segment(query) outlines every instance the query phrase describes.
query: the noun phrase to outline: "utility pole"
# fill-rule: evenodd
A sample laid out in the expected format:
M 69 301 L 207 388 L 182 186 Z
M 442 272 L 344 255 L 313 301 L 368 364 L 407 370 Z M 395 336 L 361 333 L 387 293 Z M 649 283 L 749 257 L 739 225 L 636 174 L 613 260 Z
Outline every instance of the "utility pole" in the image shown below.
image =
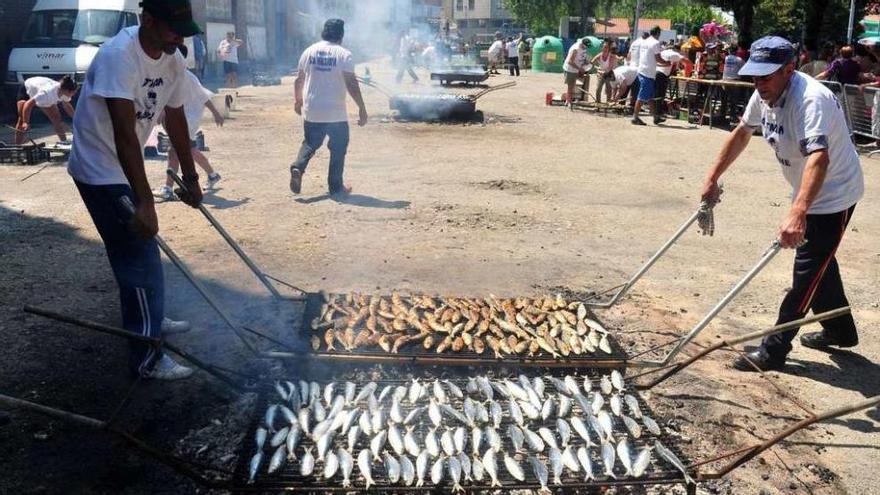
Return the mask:
M 850 7 L 848 27 L 847 36 L 847 45 L 851 44 L 853 32 L 855 11 L 855 0 L 850 0 Z
M 640 15 L 642 0 L 637 0 L 634 15 L 634 20 L 632 30 L 632 35 L 631 40 L 634 41 L 638 38 L 638 27 Z

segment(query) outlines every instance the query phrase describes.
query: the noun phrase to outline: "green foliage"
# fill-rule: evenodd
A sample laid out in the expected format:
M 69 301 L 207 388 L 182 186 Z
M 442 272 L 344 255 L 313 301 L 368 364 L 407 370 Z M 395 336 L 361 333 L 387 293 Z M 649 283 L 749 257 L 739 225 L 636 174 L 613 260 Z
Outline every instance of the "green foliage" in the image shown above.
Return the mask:
M 678 30 L 680 34 L 688 34 L 684 31 L 689 31 L 692 26 L 705 24 L 712 20 L 713 14 L 708 5 L 694 1 L 682 2 L 678 0 L 643 0 L 640 18 L 647 18 L 670 19 L 674 29 Z M 633 16 L 637 0 L 617 0 L 613 2 L 611 12 L 613 17 L 624 17 L 630 20 Z
M 579 15 L 579 11 L 574 9 L 569 0 L 503 0 L 503 5 L 517 20 L 526 24 L 531 32 L 537 35 L 555 34 L 558 29 L 560 18 L 567 15 Z
M 754 37 L 758 38 L 767 35 L 778 35 L 787 37 L 788 39 L 799 40 L 803 26 L 804 14 L 802 2 L 798 0 L 762 0 L 755 10 L 755 18 L 753 30 Z

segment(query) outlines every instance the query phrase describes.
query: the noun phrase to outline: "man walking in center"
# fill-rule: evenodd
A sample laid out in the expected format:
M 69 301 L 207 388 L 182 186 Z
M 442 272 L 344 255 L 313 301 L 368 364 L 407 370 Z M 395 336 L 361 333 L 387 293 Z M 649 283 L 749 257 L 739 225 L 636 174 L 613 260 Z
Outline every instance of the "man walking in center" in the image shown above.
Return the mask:
M 296 194 L 301 192 L 302 177 L 311 159 L 327 137 L 330 156 L 328 183 L 330 194 L 348 194 L 352 189 L 343 182 L 344 165 L 349 141 L 348 113 L 346 107 L 346 90 L 355 101 L 359 110 L 358 126 L 364 126 L 368 118 L 367 112 L 354 71 L 351 52 L 340 45 L 344 36 L 344 21 L 340 19 L 330 19 L 325 22 L 322 34 L 323 41 L 314 44 L 305 50 L 300 59 L 295 84 L 295 112 L 304 118 L 304 139 L 295 162 L 291 167 L 290 190 Z
M 753 42 L 750 57 L 740 70 L 738 75 L 754 77 L 756 90 L 752 95 L 738 127 L 728 135 L 717 160 L 707 176 L 702 193 L 703 200 L 719 196 L 718 180 L 747 146 L 754 130 L 761 129 L 764 138 L 773 149 L 785 178 L 793 188 L 791 207 L 778 232 L 778 240 L 784 248 L 796 248 L 792 285 L 781 304 L 777 324 L 800 319 L 810 310 L 817 313 L 848 306 L 835 255 L 856 205 L 864 191 L 864 180 L 857 152 L 849 134 L 843 110 L 834 94 L 813 78 L 795 71 L 796 53 L 793 45 L 783 38 L 768 36 Z M 797 329 L 765 337 L 760 347 L 735 361 L 733 367 L 742 371 L 754 371 L 752 363 L 762 370 L 778 370 L 783 368 Z M 821 322 L 823 331 L 802 335 L 801 345 L 826 350 L 829 346 L 852 347 L 859 342 L 853 317 L 849 314 Z
M 185 331 L 189 325 L 164 319 L 164 277 L 157 241 L 158 221 L 143 162 L 143 147 L 161 112 L 165 111 L 165 124 L 172 144 L 180 159 L 186 191 L 178 194 L 182 201 L 195 208 L 201 203 L 202 196 L 190 151 L 190 144 L 184 107 L 184 83 L 187 73 L 184 58 L 177 52 L 185 37 L 201 32 L 193 20 L 190 0 L 142 0 L 142 25 L 124 29 L 103 44 L 89 67 L 74 120 L 74 136 L 68 169 L 102 239 L 119 289 L 123 327 L 129 331 L 158 340 L 165 333 Z M 173 380 L 189 377 L 193 370 L 176 363 L 159 349 L 144 343 L 131 343 L 130 366 L 133 373 L 145 378 Z

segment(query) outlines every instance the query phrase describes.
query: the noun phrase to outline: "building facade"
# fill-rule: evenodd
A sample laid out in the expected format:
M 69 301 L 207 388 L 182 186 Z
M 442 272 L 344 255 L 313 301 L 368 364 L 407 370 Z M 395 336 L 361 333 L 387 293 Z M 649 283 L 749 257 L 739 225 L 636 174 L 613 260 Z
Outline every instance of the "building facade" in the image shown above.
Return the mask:
M 501 0 L 443 0 L 443 12 L 444 18 L 440 24 L 444 24 L 449 20 L 450 30 L 465 39 L 469 39 L 477 35 L 490 34 L 499 31 L 506 35 L 522 30 L 522 26 L 516 22 L 511 13 L 505 9 Z

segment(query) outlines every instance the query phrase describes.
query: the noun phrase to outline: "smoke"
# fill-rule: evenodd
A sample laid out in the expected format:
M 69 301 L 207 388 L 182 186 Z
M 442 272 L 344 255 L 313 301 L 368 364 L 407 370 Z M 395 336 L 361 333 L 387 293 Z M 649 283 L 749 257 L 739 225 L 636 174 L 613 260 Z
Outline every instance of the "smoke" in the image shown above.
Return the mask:
M 411 28 L 412 9 L 410 0 L 382 0 L 344 1 L 307 0 L 299 14 L 305 16 L 313 26 L 314 42 L 320 40 L 320 35 L 324 22 L 331 18 L 339 18 L 345 20 L 345 37 L 342 44 L 351 50 L 356 60 L 363 60 L 380 55 L 388 54 L 397 49 L 397 40 L 400 32 Z

